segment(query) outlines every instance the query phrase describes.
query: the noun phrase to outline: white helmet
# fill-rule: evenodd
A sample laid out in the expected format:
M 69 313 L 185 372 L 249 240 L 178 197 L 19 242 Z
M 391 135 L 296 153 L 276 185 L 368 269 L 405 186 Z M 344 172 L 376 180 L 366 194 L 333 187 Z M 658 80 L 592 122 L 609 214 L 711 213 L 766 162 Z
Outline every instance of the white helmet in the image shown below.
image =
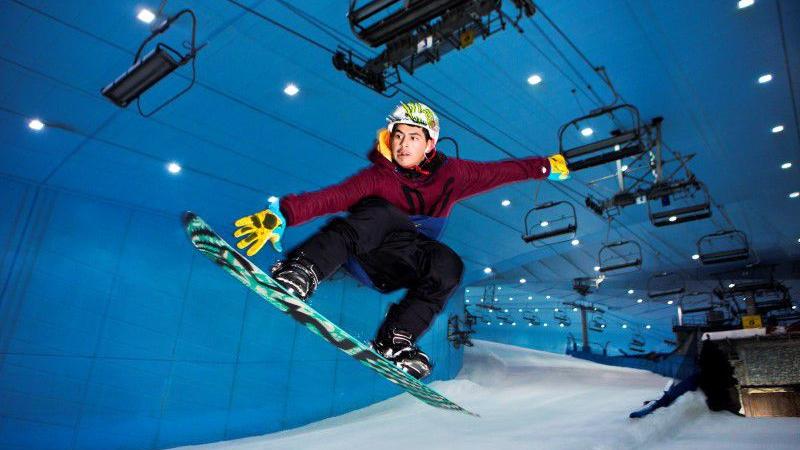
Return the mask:
M 430 136 L 434 141 L 438 141 L 440 130 L 438 118 L 432 109 L 420 102 L 413 102 L 405 103 L 401 102 L 390 116 L 387 117 L 388 124 L 387 128 L 391 134 L 395 125 L 400 124 L 405 124 L 422 127 L 427 130 Z

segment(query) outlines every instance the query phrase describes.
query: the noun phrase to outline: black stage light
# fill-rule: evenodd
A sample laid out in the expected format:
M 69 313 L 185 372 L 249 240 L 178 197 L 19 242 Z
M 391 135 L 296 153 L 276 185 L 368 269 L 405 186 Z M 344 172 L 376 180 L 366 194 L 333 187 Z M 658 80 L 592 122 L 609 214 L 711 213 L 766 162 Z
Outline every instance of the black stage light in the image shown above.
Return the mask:
M 125 108 L 132 101 L 138 99 L 140 95 L 181 65 L 164 49 L 159 45 L 119 77 L 102 90 L 102 94 L 118 106 Z

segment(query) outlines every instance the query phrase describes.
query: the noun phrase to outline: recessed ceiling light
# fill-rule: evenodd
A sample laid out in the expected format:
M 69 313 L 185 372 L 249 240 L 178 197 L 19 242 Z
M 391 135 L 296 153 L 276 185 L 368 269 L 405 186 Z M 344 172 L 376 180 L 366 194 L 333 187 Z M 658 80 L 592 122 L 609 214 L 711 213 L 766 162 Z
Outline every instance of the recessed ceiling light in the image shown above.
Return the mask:
M 578 310 L 577 306 L 576 308 L 575 306 L 572 311 L 575 312 L 579 311 Z
M 505 207 L 509 206 L 511 203 L 511 201 L 506 199 L 501 202 L 501 205 Z
M 548 295 L 547 294 L 546 299 L 550 299 L 551 297 L 552 296 Z
M 466 303 L 470 303 L 470 300 L 468 299 L 465 300 Z
M 572 245 L 575 246 L 579 245 L 580 243 L 581 242 L 577 239 L 573 239 L 571 242 Z
M 557 312 L 559 311 L 559 308 L 554 308 L 554 311 Z
M 669 305 L 671 305 L 675 302 L 672 300 L 671 300 L 667 301 L 668 306 Z
M 647 329 L 651 329 L 651 325 L 647 324 L 645 328 Z
M 751 6 L 754 4 L 754 0 L 739 0 L 737 4 L 738 9 L 743 9 L 747 7 Z
M 770 82 L 772 79 L 773 78 L 771 74 L 763 74 L 765 75 L 761 75 L 758 79 L 758 83 L 760 84 L 764 84 Z
M 501 286 L 497 288 L 499 289 L 497 290 L 502 290 L 502 286 Z
M 563 328 L 564 326 L 565 328 L 565 324 L 564 323 L 560 323 L 559 326 Z
M 534 324 L 530 323 L 529 322 L 528 326 L 532 326 Z
M 627 324 L 623 324 L 622 327 L 623 328 L 627 328 Z
M 147 9 L 141 9 L 137 15 L 137 19 L 145 23 L 149 24 L 153 22 L 156 17 L 154 13 Z
M 484 273 L 487 274 L 491 273 L 492 271 L 493 270 L 489 267 L 487 267 L 483 269 Z
M 640 297 L 638 300 L 637 298 L 637 303 L 642 303 L 643 301 L 642 297 L 641 299 Z
M 468 293 L 471 291 L 468 289 L 466 289 L 466 292 Z
M 504 312 L 508 313 L 510 311 L 508 309 L 504 309 Z
M 614 151 L 619 151 L 621 148 L 619 144 L 616 144 L 614 147 Z
M 527 82 L 532 85 L 536 85 L 542 82 L 542 78 L 539 74 L 535 74 L 528 77 Z
M 539 312 L 539 309 L 537 308 L 533 311 L 535 312 Z
M 629 295 L 634 293 L 635 291 L 633 289 L 629 289 L 627 292 Z
M 692 260 L 698 260 L 700 257 L 700 255 L 698 254 L 694 254 L 691 256 Z
M 589 127 L 586 127 L 580 130 L 581 135 L 585 137 L 588 137 L 593 135 L 594 131 L 593 129 Z
M 781 165 L 781 169 L 788 169 L 792 167 L 792 163 L 790 162 L 786 162 Z
M 523 312 L 523 309 L 519 309 L 518 312 Z
M 528 300 L 532 300 L 534 298 L 532 296 L 528 296 Z
M 543 221 L 539 223 L 541 227 L 545 227 L 549 226 L 549 222 L 547 221 Z
M 789 194 L 790 199 L 791 198 L 798 198 L 796 197 L 800 196 L 800 192 L 796 191 Z
M 600 327 L 600 328 L 604 328 L 607 326 L 605 324 L 601 324 Z
M 516 322 L 512 322 L 512 326 L 516 326 Z
M 730 283 L 728 286 L 728 288 L 733 288 L 735 287 L 735 283 Z
M 528 281 L 524 278 L 521 278 L 519 281 L 519 283 L 523 284 L 527 282 Z
M 623 165 L 620 167 L 620 171 L 624 172 L 628 170 L 628 165 Z
M 42 122 L 38 119 L 33 119 L 28 122 L 28 127 L 33 130 L 36 131 L 41 131 L 44 127 L 45 126 L 43 122 Z
M 513 297 L 509 297 L 509 300 L 512 301 L 513 301 Z
M 599 272 L 600 271 L 600 267 L 598 266 L 594 266 L 593 269 L 595 272 Z
M 182 169 L 182 167 L 178 164 L 174 162 L 172 162 L 167 165 L 167 168 L 170 173 L 175 174 L 179 173 Z
M 299 89 L 295 84 L 291 83 L 284 88 L 284 93 L 290 96 L 295 96 L 298 92 L 299 94 Z
M 796 304 L 795 306 L 794 304 L 792 307 L 793 310 L 796 310 L 797 308 Z
M 544 323 L 543 325 L 544 327 L 548 327 L 548 323 Z
M 669 222 L 675 222 L 677 220 L 677 216 L 671 216 L 668 218 Z
M 771 129 L 772 133 L 779 133 L 783 131 L 784 130 L 784 126 L 782 125 L 778 125 L 774 127 Z

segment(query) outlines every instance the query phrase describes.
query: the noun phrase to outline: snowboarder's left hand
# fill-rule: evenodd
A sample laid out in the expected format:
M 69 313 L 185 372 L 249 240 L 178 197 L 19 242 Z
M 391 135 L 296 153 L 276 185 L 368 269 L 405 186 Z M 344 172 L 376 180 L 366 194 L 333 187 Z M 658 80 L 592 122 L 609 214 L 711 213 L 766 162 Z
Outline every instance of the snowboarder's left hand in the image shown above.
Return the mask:
M 279 208 L 279 200 L 276 200 L 266 209 L 257 213 L 240 218 L 234 224 L 238 227 L 234 234 L 234 238 L 245 237 L 236 243 L 239 249 L 244 249 L 248 247 L 247 255 L 251 257 L 258 253 L 268 241 L 272 243 L 274 249 L 279 252 L 282 252 L 282 247 L 280 241 L 285 227 L 286 221 Z
M 569 174 L 570 172 L 567 166 L 566 160 L 564 158 L 561 154 L 558 153 L 548 157 L 548 160 L 550 164 L 550 173 L 547 179 L 554 181 L 561 181 L 569 179 L 570 175 Z

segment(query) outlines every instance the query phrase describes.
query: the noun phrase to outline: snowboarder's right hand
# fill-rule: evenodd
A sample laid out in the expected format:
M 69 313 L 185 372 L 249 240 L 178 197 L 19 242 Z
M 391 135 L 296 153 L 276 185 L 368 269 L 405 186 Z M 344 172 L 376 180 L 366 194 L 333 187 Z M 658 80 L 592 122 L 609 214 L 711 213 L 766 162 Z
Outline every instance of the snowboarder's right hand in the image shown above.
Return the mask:
M 275 200 L 274 202 L 270 202 L 268 209 L 238 219 L 235 223 L 237 229 L 234 233 L 234 237 L 238 238 L 243 237 L 236 245 L 240 249 L 250 248 L 246 252 L 248 256 L 252 257 L 261 250 L 267 241 L 271 242 L 276 251 L 282 252 L 282 247 L 280 243 L 285 226 L 286 221 L 279 208 L 279 200 Z

